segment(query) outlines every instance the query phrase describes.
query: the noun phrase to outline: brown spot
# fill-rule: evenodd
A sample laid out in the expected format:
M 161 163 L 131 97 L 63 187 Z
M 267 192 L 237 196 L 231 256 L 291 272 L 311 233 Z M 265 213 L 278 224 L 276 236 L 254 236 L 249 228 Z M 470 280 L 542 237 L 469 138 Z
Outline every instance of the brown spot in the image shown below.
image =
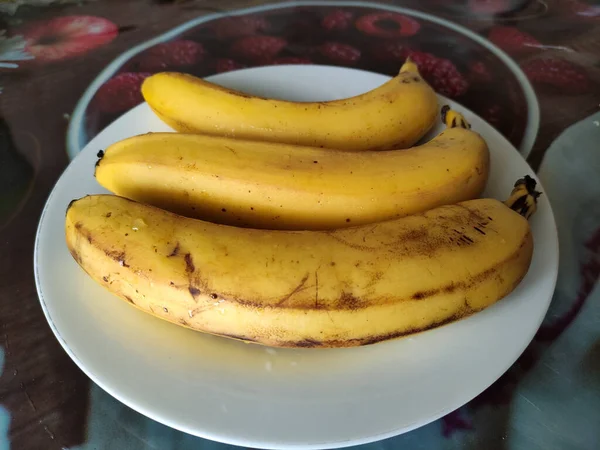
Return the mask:
M 83 227 L 83 223 L 81 221 L 77 221 L 79 222 L 76 222 L 74 226 L 75 228 L 75 229 L 79 230 Z
M 421 241 L 428 236 L 428 232 L 425 226 L 417 229 L 411 230 L 405 233 L 400 236 L 397 242 L 414 241 Z
M 105 217 L 108 218 L 110 218 L 112 215 L 112 213 L 110 212 L 108 212 Z
M 222 208 L 221 210 L 222 212 L 226 212 L 227 211 L 226 208 Z
M 454 283 L 451 283 L 443 288 L 443 292 L 448 294 L 452 293 L 457 289 L 458 285 Z
M 384 272 L 382 271 L 377 271 L 373 273 L 372 274 L 371 278 L 368 283 L 366 287 L 369 288 L 373 287 L 376 283 L 380 281 L 384 274 Z
M 338 301 L 338 305 L 340 309 L 353 310 L 359 309 L 363 306 L 363 302 L 352 294 L 347 292 L 343 291 Z
M 210 295 L 211 299 L 217 299 L 218 297 L 218 295 L 214 293 L 211 293 Z
M 190 326 L 188 322 L 184 319 L 179 319 L 179 323 L 184 326 Z
M 190 253 L 186 253 L 186 254 L 184 257 L 185 262 L 186 266 L 186 272 L 191 273 L 195 272 L 195 268 L 192 257 Z
M 309 273 L 307 272 L 298 285 L 288 294 L 281 299 L 277 304 L 277 306 L 283 306 L 291 297 L 302 289 L 309 277 Z
M 178 255 L 180 250 L 180 246 L 179 242 L 177 242 L 174 248 L 170 254 L 169 253 L 168 257 L 173 257 Z
M 473 228 L 481 234 L 484 235 L 486 235 L 485 231 L 484 233 L 480 228 L 477 227 L 475 227 Z
M 125 256 L 126 256 L 125 252 L 123 252 L 104 250 L 105 254 L 109 257 L 118 262 L 121 266 L 126 267 L 130 267 L 125 261 Z
M 294 343 L 294 346 L 302 348 L 309 348 L 320 347 L 324 344 L 322 342 L 311 339 L 305 339 Z
M 132 298 L 126 295 L 124 295 L 124 298 L 129 302 L 132 304 L 135 304 Z
M 81 257 L 81 253 L 80 253 L 76 250 L 70 245 L 68 245 L 69 252 L 73 258 L 79 265 L 83 265 L 83 258 Z
M 337 265 L 336 264 L 336 263 L 332 261 L 330 264 L 332 267 Z
M 438 293 L 440 289 L 434 289 L 432 290 L 424 291 L 420 291 L 413 294 L 411 298 L 415 300 L 422 300 L 426 298 L 430 297 Z
M 395 332 L 361 339 L 359 345 L 369 345 L 384 341 L 418 333 L 443 326 L 465 318 L 475 312 L 472 308 L 468 307 L 462 309 L 452 316 L 421 328 L 413 328 L 408 330 Z
M 464 307 L 464 312 L 470 312 L 472 310 L 470 306 L 467 298 L 465 296 L 463 305 Z
M 245 300 L 238 297 L 231 297 L 227 299 L 238 304 L 244 307 L 263 309 L 265 305 L 261 302 L 257 302 L 249 300 Z
M 102 278 L 104 282 L 108 282 L 109 280 L 110 279 L 106 276 L 105 276 Z
M 352 221 L 351 220 L 350 218 L 346 218 L 346 222 L 348 223 Z
M 164 307 L 163 307 L 163 311 L 166 313 L 170 312 L 168 310 L 168 308 Z
M 258 342 L 254 339 L 250 338 L 232 334 L 220 333 L 219 335 L 224 337 L 233 339 L 241 341 L 250 342 Z
M 92 238 L 91 234 L 86 234 L 87 239 L 90 244 L 92 243 Z
M 503 265 L 508 259 L 470 278 L 470 282 L 468 286 L 469 287 L 475 284 L 478 284 L 485 280 L 494 276 L 498 271 L 499 266 Z
M 172 281 L 170 281 L 170 286 L 175 286 L 175 283 Z
M 488 216 L 487 219 L 488 217 L 489 221 L 493 221 L 492 217 Z
M 194 299 L 201 294 L 201 291 L 197 288 L 193 286 L 189 286 L 188 290 Z
M 315 284 L 316 289 L 315 296 L 315 309 L 319 309 L 319 304 L 318 297 L 319 289 L 318 272 L 318 268 L 316 272 L 315 270 L 315 280 L 316 286 Z

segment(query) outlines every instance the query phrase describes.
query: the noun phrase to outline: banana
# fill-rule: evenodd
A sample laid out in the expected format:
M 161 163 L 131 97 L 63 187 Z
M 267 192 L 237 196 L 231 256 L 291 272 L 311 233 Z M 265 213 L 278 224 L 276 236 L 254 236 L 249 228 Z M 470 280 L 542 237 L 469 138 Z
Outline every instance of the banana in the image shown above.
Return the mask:
M 203 332 L 271 346 L 286 347 L 347 347 L 372 344 L 428 329 L 468 316 L 491 305 L 511 292 L 527 273 L 533 253 L 533 240 L 527 220 L 500 201 L 492 199 L 479 199 L 439 207 L 423 213 L 381 223 L 328 231 L 303 231 L 261 230 L 226 226 L 182 217 L 157 208 L 112 195 L 91 195 L 72 202 L 68 208 L 65 227 L 67 245 L 74 258 L 91 277 L 111 292 L 145 312 L 179 325 Z
M 398 75 L 379 87 L 361 95 L 336 101 L 320 102 L 295 102 L 261 98 L 225 88 L 190 75 L 173 72 L 158 73 L 145 79 L 141 88 L 144 99 L 161 120 L 179 132 L 198 133 L 254 140 L 280 142 L 289 144 L 330 148 L 350 151 L 379 150 L 394 148 L 408 148 L 414 144 L 430 130 L 434 123 L 438 106 L 436 93 L 421 77 L 415 64 L 408 60 L 402 67 Z
M 340 151 L 190 134 L 168 133 L 152 133 L 123 140 L 108 147 L 97 164 L 95 174 L 98 182 L 113 193 L 186 216 L 220 223 L 254 228 L 315 230 L 347 227 L 400 217 L 436 207 L 478 197 L 485 187 L 489 170 L 489 153 L 485 141 L 476 133 L 466 128 L 468 124 L 460 114 L 445 108 L 442 112 L 448 128 L 428 143 L 402 151 L 352 153 Z

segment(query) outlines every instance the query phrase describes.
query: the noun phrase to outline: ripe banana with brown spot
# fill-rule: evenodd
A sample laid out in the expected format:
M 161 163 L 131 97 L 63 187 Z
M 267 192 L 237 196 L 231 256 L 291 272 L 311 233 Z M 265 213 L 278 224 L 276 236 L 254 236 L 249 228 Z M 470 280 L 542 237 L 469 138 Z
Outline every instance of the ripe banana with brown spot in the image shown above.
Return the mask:
M 161 120 L 179 132 L 198 133 L 243 139 L 278 142 L 290 144 L 338 149 L 352 151 L 407 148 L 413 145 L 431 129 L 435 121 L 438 105 L 436 94 L 420 75 L 415 64 L 408 60 L 402 67 L 399 74 L 384 84 L 364 94 L 341 100 L 321 102 L 295 102 L 262 98 L 225 88 L 190 75 L 173 72 L 164 72 L 153 75 L 145 79 L 141 88 L 144 99 Z
M 226 226 L 182 217 L 157 208 L 112 195 L 93 195 L 71 202 L 66 215 L 66 242 L 74 258 L 89 275 L 111 292 L 146 312 L 179 325 L 208 333 L 272 346 L 289 347 L 346 347 L 370 344 L 429 329 L 464 317 L 486 308 L 510 293 L 527 273 L 533 253 L 533 241 L 528 221 L 503 203 L 493 199 L 478 199 L 441 207 L 419 214 L 381 223 L 328 231 L 271 231 Z
M 136 136 L 116 143 L 107 148 L 97 165 L 95 175 L 100 184 L 115 194 L 165 209 L 185 216 L 226 224 L 257 228 L 280 229 L 331 229 L 371 223 L 408 215 L 440 206 L 478 197 L 485 188 L 489 171 L 489 153 L 487 145 L 480 135 L 466 128 L 468 124 L 459 113 L 444 110 L 448 128 L 429 142 L 407 150 L 354 153 L 274 143 L 263 143 L 191 134 L 157 133 Z

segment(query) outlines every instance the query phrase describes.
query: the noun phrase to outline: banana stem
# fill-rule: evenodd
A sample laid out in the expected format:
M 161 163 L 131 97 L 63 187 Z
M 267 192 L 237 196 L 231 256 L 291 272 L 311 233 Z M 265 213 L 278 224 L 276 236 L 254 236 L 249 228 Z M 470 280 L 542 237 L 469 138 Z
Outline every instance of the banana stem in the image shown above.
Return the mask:
M 105 154 L 106 153 L 102 150 L 99 150 L 97 154 L 97 157 L 98 159 L 95 164 L 95 168 L 96 166 L 97 168 L 103 158 Z
M 526 175 L 516 182 L 509 198 L 505 202 L 506 205 L 523 216 L 528 219 L 534 214 L 537 209 L 537 200 L 542 193 L 535 190 L 537 182 L 531 177 Z
M 468 122 L 463 115 L 451 109 L 449 105 L 444 105 L 441 110 L 441 118 L 443 123 L 449 128 L 453 128 L 458 127 L 468 129 L 472 127 Z

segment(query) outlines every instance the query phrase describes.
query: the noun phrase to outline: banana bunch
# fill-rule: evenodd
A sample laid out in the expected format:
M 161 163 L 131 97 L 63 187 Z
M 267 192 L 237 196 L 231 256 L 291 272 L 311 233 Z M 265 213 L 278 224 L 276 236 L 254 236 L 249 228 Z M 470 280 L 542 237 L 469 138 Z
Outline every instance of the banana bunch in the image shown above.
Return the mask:
M 114 194 L 90 195 L 73 201 L 68 207 L 65 225 L 66 243 L 74 259 L 95 280 L 111 292 L 145 312 L 184 327 L 221 336 L 275 347 L 348 347 L 371 344 L 436 327 L 478 312 L 509 294 L 526 275 L 533 255 L 533 240 L 527 218 L 535 212 L 538 195 L 535 181 L 528 176 L 518 181 L 505 203 L 491 198 L 479 198 L 487 182 L 490 156 L 485 142 L 456 111 L 443 107 L 441 117 L 447 128 L 430 142 L 403 150 L 362 151 L 414 144 L 432 125 L 429 110 L 428 88 L 409 61 L 396 79 L 367 94 L 342 101 L 311 105 L 253 98 L 178 74 L 159 74 L 151 77 L 143 92 L 153 109 L 168 123 L 176 124 L 186 133 L 156 133 L 124 139 L 104 150 L 95 168 L 96 180 Z M 376 110 L 380 118 L 401 116 L 402 128 L 375 120 L 350 139 L 335 122 L 368 117 Z M 418 111 L 411 102 L 420 97 Z

